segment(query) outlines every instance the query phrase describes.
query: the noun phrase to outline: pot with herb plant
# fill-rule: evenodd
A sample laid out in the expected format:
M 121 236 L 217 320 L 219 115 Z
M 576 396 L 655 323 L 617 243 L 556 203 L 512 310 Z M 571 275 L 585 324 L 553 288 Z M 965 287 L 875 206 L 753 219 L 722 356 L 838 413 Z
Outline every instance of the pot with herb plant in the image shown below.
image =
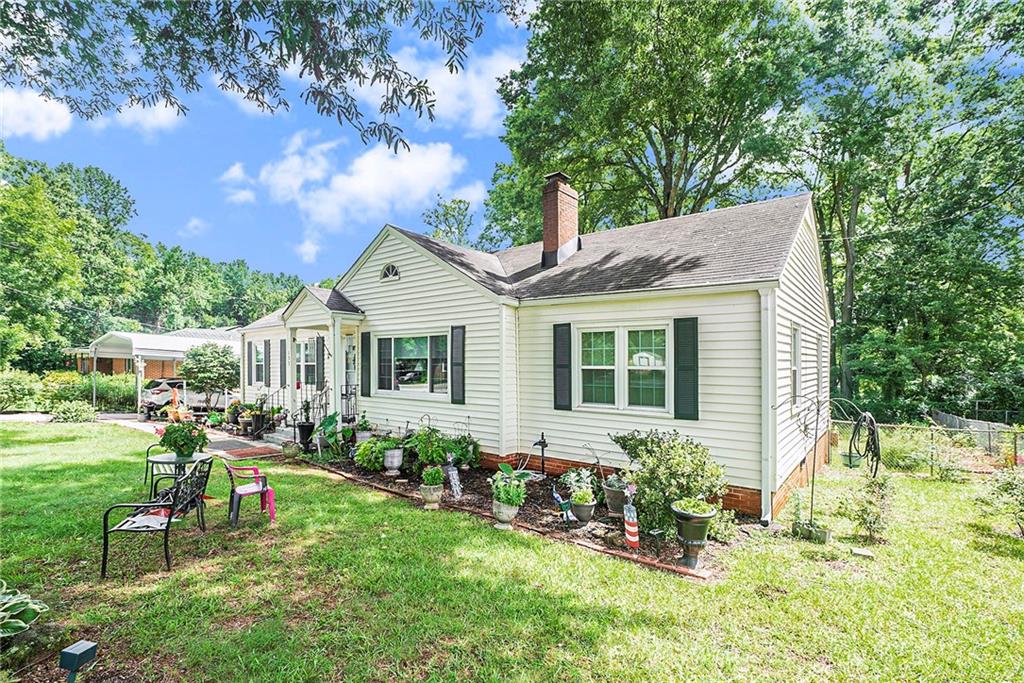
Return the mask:
M 439 508 L 439 503 L 442 497 L 444 488 L 444 473 L 440 466 L 431 466 L 424 469 L 422 476 L 422 483 L 419 489 L 424 501 L 424 509 L 431 510 L 435 510 Z
M 627 483 L 618 473 L 614 473 L 602 481 L 602 488 L 606 505 L 610 516 L 619 517 L 623 517 L 623 510 L 626 500 L 626 489 Z
M 241 400 L 233 399 L 225 410 L 226 417 L 229 424 L 238 425 L 238 418 L 242 408 Z
M 466 471 L 479 464 L 480 446 L 479 442 L 469 433 L 464 433 L 452 438 L 450 441 L 451 454 L 453 455 L 453 464 L 457 465 L 461 470 Z
M 570 498 L 571 509 L 573 514 L 581 523 L 586 524 L 590 522 L 593 517 L 596 504 L 596 499 L 591 489 L 582 489 L 573 492 Z
M 526 481 L 530 475 L 526 472 L 513 470 L 507 463 L 499 463 L 499 469 L 490 479 L 492 491 L 492 511 L 498 523 L 494 525 L 497 529 L 507 530 L 512 528 L 511 524 L 518 512 L 526 497 Z
M 676 521 L 676 536 L 684 550 L 683 563 L 690 568 L 696 568 L 698 564 L 698 558 L 701 551 L 706 545 L 710 523 L 717 513 L 716 508 L 703 500 L 695 498 L 684 498 L 671 503 L 671 509 Z
M 355 438 L 357 444 L 364 442 L 372 437 L 373 429 L 372 423 L 367 419 L 365 410 L 363 411 L 355 427 Z
M 385 470 L 384 475 L 391 477 L 397 477 L 400 473 L 400 469 L 402 465 L 403 459 L 404 448 L 401 440 L 391 437 L 385 437 L 376 440 L 376 448 L 380 450 L 383 464 Z
M 316 425 L 311 420 L 311 402 L 308 400 L 303 400 L 300 411 L 302 419 L 296 425 L 299 442 L 305 451 L 309 451 L 312 435 Z

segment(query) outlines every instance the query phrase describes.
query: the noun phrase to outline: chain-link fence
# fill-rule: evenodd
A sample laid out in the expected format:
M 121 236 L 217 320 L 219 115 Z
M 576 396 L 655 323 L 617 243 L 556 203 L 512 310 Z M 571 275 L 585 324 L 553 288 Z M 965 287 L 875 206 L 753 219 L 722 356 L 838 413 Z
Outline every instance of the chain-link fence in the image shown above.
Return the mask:
M 978 431 L 968 428 L 953 428 L 937 425 L 879 424 L 879 441 L 882 463 L 888 470 L 912 473 L 925 473 L 938 478 L 955 478 L 967 473 L 990 473 L 999 467 L 1024 466 L 1024 432 L 1017 430 L 1003 431 L 993 438 L 991 448 L 987 440 L 980 444 Z M 853 423 L 845 420 L 833 420 L 833 455 L 833 466 L 847 464 L 850 460 L 842 455 L 849 452 Z

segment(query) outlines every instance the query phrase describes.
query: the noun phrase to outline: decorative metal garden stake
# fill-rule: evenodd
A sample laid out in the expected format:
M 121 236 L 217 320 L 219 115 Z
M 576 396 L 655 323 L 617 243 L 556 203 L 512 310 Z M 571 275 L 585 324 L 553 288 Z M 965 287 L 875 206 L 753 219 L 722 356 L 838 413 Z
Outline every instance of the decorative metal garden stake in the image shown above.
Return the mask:
M 632 502 L 636 489 L 635 485 L 631 484 L 626 489 L 627 502 L 623 507 L 624 533 L 627 546 L 634 551 L 639 551 L 639 535 L 637 515 L 637 511 Z
M 77 674 L 83 667 L 95 658 L 97 649 L 97 644 L 86 640 L 81 640 L 61 651 L 59 663 L 60 668 L 68 671 L 67 683 L 72 683 L 76 680 Z
M 442 469 L 449 481 L 450 486 L 453 499 L 459 500 L 463 494 L 457 466 L 456 468 L 453 464 L 453 459 L 450 454 L 448 457 L 448 464 L 442 467 Z
M 571 501 L 562 498 L 557 491 L 555 485 L 552 485 L 552 495 L 561 512 L 563 521 L 567 526 L 571 521 L 575 521 L 575 518 L 571 511 Z

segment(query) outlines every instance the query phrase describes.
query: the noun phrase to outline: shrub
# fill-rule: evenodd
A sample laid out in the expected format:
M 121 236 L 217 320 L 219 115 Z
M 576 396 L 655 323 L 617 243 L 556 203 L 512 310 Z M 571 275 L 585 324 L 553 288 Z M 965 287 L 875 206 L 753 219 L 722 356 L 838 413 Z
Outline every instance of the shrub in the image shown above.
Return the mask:
M 889 469 L 909 472 L 919 470 L 928 465 L 931 446 L 929 431 L 924 429 L 898 428 L 882 434 L 880 441 L 882 463 Z
M 624 475 L 627 481 L 637 486 L 633 504 L 637 507 L 639 525 L 645 532 L 656 528 L 671 529 L 675 521 L 670 508 L 672 502 L 687 497 L 705 499 L 719 498 L 725 493 L 726 483 L 722 467 L 713 461 L 707 448 L 688 437 L 682 437 L 677 431 L 663 432 L 655 430 L 645 433 L 635 430 L 626 434 L 610 435 L 613 442 L 620 446 L 632 462 L 631 470 Z
M 498 502 L 517 507 L 522 505 L 526 497 L 526 481 L 529 477 L 528 473 L 514 471 L 507 463 L 501 463 L 498 470 L 490 479 L 493 499 Z
M 356 452 L 354 458 L 355 463 L 366 470 L 373 471 L 381 471 L 383 468 L 383 450 L 377 450 L 377 444 L 380 439 L 370 438 L 357 445 Z
M 89 402 L 75 400 L 73 401 L 62 401 L 55 404 L 51 410 L 51 414 L 54 422 L 70 423 L 91 422 L 96 421 L 96 412 Z
M 423 484 L 427 486 L 434 486 L 443 485 L 444 479 L 444 473 L 440 466 L 432 466 L 424 469 L 422 477 Z
M 9 370 L 0 372 L 0 411 L 7 410 L 19 405 L 26 405 L 35 398 L 41 387 L 39 379 L 33 374 L 19 370 Z
M 989 482 L 986 493 L 980 500 L 985 514 L 1008 517 L 1018 528 L 1021 536 L 1024 537 L 1024 467 L 1014 467 L 996 471 Z
M 867 477 L 865 482 L 860 491 L 851 499 L 847 499 L 840 504 L 839 513 L 854 522 L 859 530 L 866 534 L 872 543 L 882 539 L 889 522 L 893 487 L 891 477 L 883 474 L 876 477 Z
M 25 631 L 43 613 L 49 609 L 46 604 L 14 589 L 8 589 L 6 583 L 0 579 L 0 637 L 9 637 Z
M 189 390 L 204 394 L 205 407 L 209 410 L 214 395 L 237 386 L 239 379 L 239 356 L 228 347 L 214 342 L 208 342 L 188 350 L 180 369 L 180 376 L 186 380 Z
M 407 439 L 406 444 L 415 451 L 420 465 L 438 465 L 447 464 L 447 455 L 449 447 L 449 441 L 438 429 L 431 427 L 422 427 Z
M 52 371 L 43 376 L 41 398 L 45 408 L 52 408 L 54 404 L 63 401 L 87 401 L 91 403 L 93 394 L 92 375 L 81 375 L 73 371 Z M 96 374 L 96 401 L 98 409 L 111 411 L 134 410 L 136 406 L 136 393 L 135 376 L 131 374 L 108 375 Z

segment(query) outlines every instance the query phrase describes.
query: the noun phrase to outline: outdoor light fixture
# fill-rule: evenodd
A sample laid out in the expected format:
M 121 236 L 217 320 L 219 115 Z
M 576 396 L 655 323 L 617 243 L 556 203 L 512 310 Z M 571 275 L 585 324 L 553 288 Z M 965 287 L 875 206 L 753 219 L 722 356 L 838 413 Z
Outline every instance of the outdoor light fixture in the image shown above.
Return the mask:
M 74 683 L 78 672 L 87 664 L 95 658 L 97 649 L 97 644 L 86 640 L 81 640 L 62 650 L 60 654 L 60 668 L 69 671 L 67 679 L 68 683 Z

